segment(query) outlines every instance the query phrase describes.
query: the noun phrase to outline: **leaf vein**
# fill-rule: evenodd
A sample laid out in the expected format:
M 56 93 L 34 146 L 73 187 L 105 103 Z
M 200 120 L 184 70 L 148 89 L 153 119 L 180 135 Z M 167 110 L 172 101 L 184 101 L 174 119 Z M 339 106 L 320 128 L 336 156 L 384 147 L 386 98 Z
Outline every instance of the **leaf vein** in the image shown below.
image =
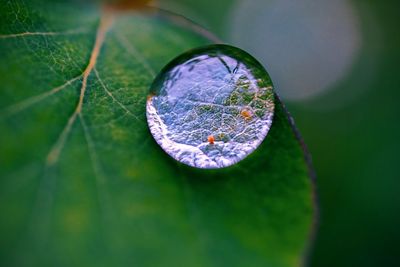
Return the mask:
M 63 84 L 39 95 L 33 96 L 7 107 L 0 112 L 0 119 L 3 118 L 7 117 L 22 111 L 39 102 L 57 93 L 62 90 L 69 85 L 70 85 L 75 81 L 81 78 L 82 74 L 79 75 L 67 81 Z
M 82 27 L 80 28 L 69 30 L 58 32 L 51 32 L 53 31 L 47 32 L 30 32 L 30 31 L 18 33 L 10 34 L 0 34 L 0 39 L 7 39 L 20 37 L 39 36 L 50 36 L 65 35 L 69 35 L 87 33 L 89 29 Z
M 72 126 L 76 120 L 77 116 L 81 113 L 85 94 L 87 88 L 87 84 L 88 78 L 96 63 L 103 43 L 104 43 L 106 33 L 111 26 L 113 21 L 112 15 L 108 13 L 104 13 L 102 17 L 100 23 L 97 33 L 94 46 L 87 66 L 83 73 L 83 77 L 82 84 L 80 92 L 79 100 L 75 110 L 68 120 L 68 121 L 64 129 L 61 133 L 58 139 L 50 151 L 46 159 L 46 165 L 50 166 L 56 163 L 58 160 L 60 153 L 64 146 L 69 133 L 71 130 Z
M 96 68 L 95 67 L 94 72 L 95 74 L 102 87 L 108 96 L 122 108 L 128 114 L 137 120 L 139 120 L 137 116 L 132 113 L 126 106 L 117 99 L 114 96 L 108 89 L 106 85 L 105 85 L 103 81 L 100 77 L 98 72 Z
M 116 37 L 118 40 L 130 55 L 137 59 L 143 66 L 146 70 L 151 76 L 153 78 L 154 78 L 156 74 L 154 70 L 151 66 L 149 62 L 141 55 L 133 45 L 133 44 L 126 39 L 123 35 L 117 32 L 116 35 Z
M 102 210 L 103 214 L 108 213 L 109 209 L 106 209 L 107 205 L 109 198 L 106 188 L 105 183 L 106 185 L 106 176 L 102 170 L 98 155 L 96 152 L 95 144 L 89 130 L 89 128 L 81 112 L 79 117 L 83 130 L 86 142 L 88 147 L 89 155 L 93 169 L 96 178 L 97 192 L 98 202 Z M 106 216 L 105 220 L 111 219 L 111 216 Z

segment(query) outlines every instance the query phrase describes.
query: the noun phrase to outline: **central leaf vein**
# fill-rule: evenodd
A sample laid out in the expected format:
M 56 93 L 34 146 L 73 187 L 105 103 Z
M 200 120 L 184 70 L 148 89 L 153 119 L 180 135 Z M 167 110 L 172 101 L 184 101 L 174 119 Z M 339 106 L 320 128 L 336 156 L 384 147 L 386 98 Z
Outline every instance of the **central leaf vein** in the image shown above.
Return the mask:
M 79 100 L 75 110 L 68 120 L 66 125 L 60 135 L 58 139 L 51 149 L 47 157 L 46 161 L 46 165 L 49 166 L 54 165 L 58 160 L 61 151 L 64 146 L 65 142 L 78 115 L 81 113 L 85 94 L 86 93 L 88 78 L 95 66 L 102 46 L 104 42 L 107 31 L 109 30 L 112 24 L 113 20 L 113 15 L 109 13 L 104 13 L 101 19 L 97 32 L 95 43 L 90 56 L 89 62 L 83 73 L 83 77 L 82 84 L 80 92 Z

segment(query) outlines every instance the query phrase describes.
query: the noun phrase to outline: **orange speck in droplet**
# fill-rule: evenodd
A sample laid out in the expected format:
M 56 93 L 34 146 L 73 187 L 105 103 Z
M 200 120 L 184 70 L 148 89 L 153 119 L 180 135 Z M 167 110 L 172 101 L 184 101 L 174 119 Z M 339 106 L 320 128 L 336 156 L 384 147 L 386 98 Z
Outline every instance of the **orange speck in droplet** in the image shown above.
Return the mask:
M 147 101 L 153 100 L 152 99 L 155 95 L 152 93 L 147 96 Z
M 209 144 L 212 144 L 210 145 L 214 144 L 215 139 L 213 135 L 209 135 L 211 136 L 208 136 L 207 141 L 208 139 Z
M 244 108 L 246 109 L 244 109 L 240 112 L 241 116 L 245 118 L 246 119 L 250 119 L 252 116 L 252 112 L 248 109 Z

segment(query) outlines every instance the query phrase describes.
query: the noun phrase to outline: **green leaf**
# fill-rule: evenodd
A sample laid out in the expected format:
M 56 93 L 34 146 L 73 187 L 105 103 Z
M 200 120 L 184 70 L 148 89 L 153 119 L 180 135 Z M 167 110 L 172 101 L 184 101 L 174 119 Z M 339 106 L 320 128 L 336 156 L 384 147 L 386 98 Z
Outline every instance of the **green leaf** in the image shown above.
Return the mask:
M 199 170 L 182 165 L 166 155 L 150 136 L 145 117 L 145 103 L 150 85 L 156 73 L 171 59 L 188 49 L 210 43 L 210 34 L 179 17 L 155 11 L 119 11 L 88 4 L 37 0 L 33 1 L 1 1 L 0 13 L 0 265 L 5 266 L 274 266 L 298 266 L 302 264 L 312 230 L 314 213 L 313 188 L 305 153 L 288 116 L 278 100 L 273 125 L 266 139 L 258 149 L 243 161 L 229 168 L 216 170 Z

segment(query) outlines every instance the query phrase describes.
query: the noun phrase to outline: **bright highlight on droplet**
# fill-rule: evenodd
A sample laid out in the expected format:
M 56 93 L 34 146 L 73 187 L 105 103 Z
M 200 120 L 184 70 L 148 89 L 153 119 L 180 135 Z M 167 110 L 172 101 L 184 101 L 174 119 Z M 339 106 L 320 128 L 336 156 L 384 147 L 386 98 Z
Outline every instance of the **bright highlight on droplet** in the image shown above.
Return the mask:
M 274 110 L 274 94 L 270 77 L 261 64 L 250 55 L 240 49 L 226 45 L 211 45 L 187 52 L 177 57 L 164 68 L 152 84 L 151 91 L 147 100 L 147 119 L 150 130 L 157 143 L 171 156 L 178 161 L 194 167 L 203 168 L 220 168 L 229 166 L 242 160 L 257 148 L 265 138 L 271 126 Z

